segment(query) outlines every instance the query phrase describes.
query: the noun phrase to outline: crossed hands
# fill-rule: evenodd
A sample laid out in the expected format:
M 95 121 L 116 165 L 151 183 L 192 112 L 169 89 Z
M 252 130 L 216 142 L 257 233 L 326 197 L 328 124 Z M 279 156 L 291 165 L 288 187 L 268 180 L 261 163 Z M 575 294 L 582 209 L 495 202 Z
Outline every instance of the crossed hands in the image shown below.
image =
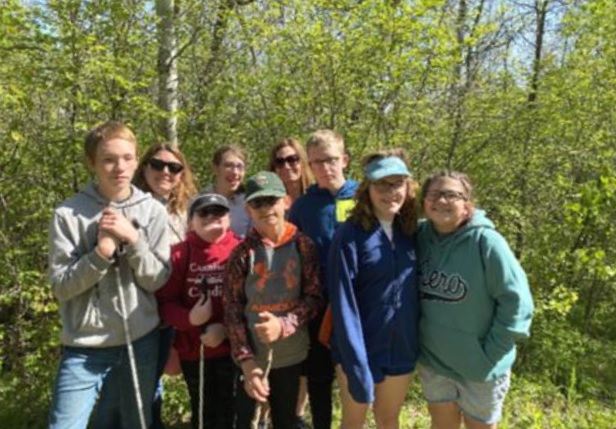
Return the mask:
M 102 212 L 98 225 L 98 242 L 95 250 L 102 256 L 107 259 L 111 259 L 116 251 L 120 243 L 124 242 L 132 245 L 136 243 L 139 236 L 139 232 L 133 225 L 124 215 L 107 206 Z

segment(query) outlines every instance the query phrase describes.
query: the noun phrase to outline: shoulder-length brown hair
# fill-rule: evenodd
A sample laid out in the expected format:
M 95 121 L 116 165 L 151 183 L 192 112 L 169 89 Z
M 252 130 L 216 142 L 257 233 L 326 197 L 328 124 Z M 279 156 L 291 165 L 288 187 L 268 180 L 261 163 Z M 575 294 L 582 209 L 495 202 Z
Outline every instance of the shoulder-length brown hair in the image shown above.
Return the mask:
M 283 138 L 274 145 L 270 151 L 269 164 L 269 170 L 276 173 L 275 164 L 276 154 L 281 149 L 285 147 L 289 147 L 295 151 L 299 158 L 301 173 L 301 195 L 305 194 L 308 187 L 314 182 L 314 178 L 308 162 L 307 154 L 301 143 L 297 140 L 293 138 Z
M 164 150 L 173 154 L 180 162 L 184 167 L 181 173 L 180 182 L 172 191 L 167 205 L 167 209 L 170 214 L 179 215 L 186 213 L 191 197 L 196 194 L 197 189 L 190 166 L 183 154 L 177 146 L 169 143 L 157 143 L 150 147 L 141 159 L 133 181 L 135 185 L 144 191 L 153 193 L 145 178 L 145 171 L 150 160 L 159 152 Z
M 364 178 L 357 189 L 355 197 L 356 201 L 356 205 L 351 212 L 349 219 L 360 226 L 367 231 L 373 228 L 377 225 L 378 221 L 373 211 L 372 203 L 370 199 L 369 192 L 370 180 Z M 410 177 L 406 178 L 407 194 L 405 199 L 395 219 L 399 224 L 404 234 L 411 236 L 416 230 L 418 218 L 417 199 L 417 192 L 419 185 Z M 405 153 L 403 149 L 391 149 L 373 153 L 364 157 L 361 162 L 362 169 L 375 160 L 386 157 L 395 156 L 403 160 L 408 168 L 408 161 Z

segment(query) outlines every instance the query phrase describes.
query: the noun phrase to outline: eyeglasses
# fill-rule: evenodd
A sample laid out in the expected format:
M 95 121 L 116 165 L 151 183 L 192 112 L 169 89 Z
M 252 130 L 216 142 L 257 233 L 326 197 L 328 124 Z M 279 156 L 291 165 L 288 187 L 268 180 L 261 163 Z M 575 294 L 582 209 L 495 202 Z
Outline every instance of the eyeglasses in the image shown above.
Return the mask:
M 465 201 L 469 199 L 462 193 L 457 191 L 447 190 L 435 190 L 433 191 L 426 192 L 425 199 L 432 202 L 436 202 L 442 198 L 448 203 L 454 202 L 459 200 L 463 200 Z
M 230 171 L 236 170 L 243 171 L 245 170 L 245 165 L 242 163 L 241 163 L 226 162 L 222 164 L 223 169 Z
M 149 159 L 149 166 L 156 171 L 160 172 L 164 171 L 166 166 L 170 174 L 174 175 L 178 174 L 183 171 L 184 167 L 182 164 L 175 162 L 170 162 L 164 161 L 160 159 L 154 158 Z
M 210 216 L 216 217 L 217 218 L 225 216 L 229 211 L 229 210 L 224 207 L 220 206 L 210 206 L 197 211 L 196 213 L 198 217 L 206 218 Z
M 276 168 L 281 168 L 285 166 L 285 164 L 288 164 L 289 166 L 293 166 L 297 164 L 300 160 L 299 156 L 297 155 L 290 155 L 286 157 L 276 157 L 274 160 L 274 164 Z
M 270 207 L 277 203 L 280 198 L 278 197 L 271 196 L 267 196 L 265 197 L 259 197 L 252 200 L 247 203 L 251 208 L 256 210 L 261 208 L 264 207 Z
M 318 159 L 310 161 L 308 163 L 312 166 L 323 166 L 325 165 L 330 166 L 334 166 L 340 159 L 340 157 L 329 157 L 322 159 Z
M 379 193 L 387 193 L 391 191 L 397 191 L 403 188 L 406 184 L 406 180 L 402 179 L 394 182 L 389 182 L 385 180 L 379 180 L 371 183 Z

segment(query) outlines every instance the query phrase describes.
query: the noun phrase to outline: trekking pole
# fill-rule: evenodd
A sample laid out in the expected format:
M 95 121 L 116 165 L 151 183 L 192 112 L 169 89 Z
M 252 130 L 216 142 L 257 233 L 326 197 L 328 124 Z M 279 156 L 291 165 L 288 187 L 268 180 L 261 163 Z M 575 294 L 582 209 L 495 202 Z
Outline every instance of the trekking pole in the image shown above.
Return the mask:
M 123 326 L 125 334 L 129 358 L 130 369 L 135 393 L 139 417 L 141 429 L 147 429 L 143 404 L 140 392 L 141 392 L 138 376 L 137 367 L 129 327 L 125 297 L 121 283 L 120 267 L 121 268 L 118 255 L 116 255 L 114 265 L 116 273 L 116 280 L 118 285 L 118 289 L 121 309 Z
M 200 349 L 199 372 L 199 403 L 198 428 L 203 429 L 203 423 L 204 418 L 203 414 L 204 402 L 204 395 L 203 393 L 205 372 L 204 365 L 204 346 L 202 342 L 200 342 Z
M 257 401 L 254 412 L 253 418 L 251 422 L 251 429 L 258 429 L 259 422 L 262 416 L 262 412 L 263 404 Z M 261 380 L 267 380 L 272 365 L 273 359 L 273 350 L 271 346 L 272 345 L 268 345 L 268 351 L 267 356 L 266 367 L 263 375 Z

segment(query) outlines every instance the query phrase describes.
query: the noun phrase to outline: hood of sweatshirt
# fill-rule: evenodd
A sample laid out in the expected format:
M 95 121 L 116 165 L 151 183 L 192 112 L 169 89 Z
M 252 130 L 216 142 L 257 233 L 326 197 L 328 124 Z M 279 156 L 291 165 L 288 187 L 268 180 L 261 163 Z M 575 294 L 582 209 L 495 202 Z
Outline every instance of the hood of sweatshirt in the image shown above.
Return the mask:
M 438 262 L 431 264 L 439 266 L 447 262 L 452 250 L 466 244 L 473 245 L 472 239 L 477 238 L 485 228 L 495 230 L 493 222 L 486 217 L 485 211 L 477 209 L 475 209 L 473 216 L 467 223 L 457 230 L 449 234 L 444 235 L 439 233 L 434 227 L 431 221 L 421 221 L 419 228 L 422 239 L 431 247 L 435 249 L 430 255 L 438 258 Z
M 80 191 L 86 198 L 90 200 L 91 204 L 95 206 L 99 206 L 101 210 L 105 207 L 110 207 L 125 214 L 129 209 L 138 205 L 147 200 L 154 199 L 152 195 L 143 191 L 135 186 L 131 184 L 131 195 L 126 199 L 119 201 L 111 201 L 99 193 L 95 183 L 91 181 L 85 188 Z M 136 227 L 143 226 L 139 224 L 139 219 L 130 219 Z

